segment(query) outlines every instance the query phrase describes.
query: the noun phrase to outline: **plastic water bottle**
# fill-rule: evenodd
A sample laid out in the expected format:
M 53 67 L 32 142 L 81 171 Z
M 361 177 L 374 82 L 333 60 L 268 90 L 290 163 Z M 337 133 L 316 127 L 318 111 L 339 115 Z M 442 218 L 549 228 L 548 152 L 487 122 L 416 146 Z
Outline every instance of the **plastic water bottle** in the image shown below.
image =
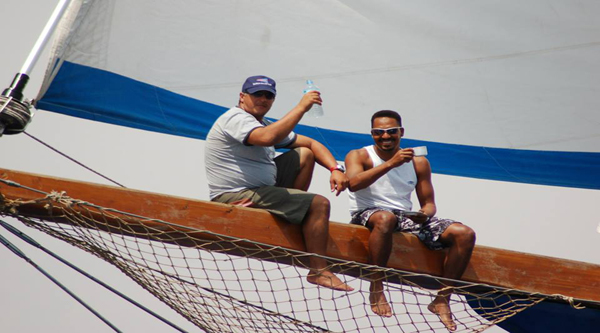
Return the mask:
M 324 113 L 323 109 L 321 105 L 314 103 L 311 108 L 306 114 L 315 118 L 323 117 Z M 312 80 L 307 80 L 306 83 L 307 84 L 303 92 L 305 94 L 311 91 L 320 91 L 318 87 L 314 84 Z

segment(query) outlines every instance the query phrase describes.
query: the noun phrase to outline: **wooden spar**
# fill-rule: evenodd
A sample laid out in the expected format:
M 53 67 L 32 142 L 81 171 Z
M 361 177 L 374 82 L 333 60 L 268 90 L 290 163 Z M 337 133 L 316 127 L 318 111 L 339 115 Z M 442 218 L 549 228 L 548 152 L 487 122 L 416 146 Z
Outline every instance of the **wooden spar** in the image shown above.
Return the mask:
M 69 197 L 89 202 L 96 205 L 196 229 L 301 251 L 305 250 L 299 226 L 293 225 L 279 221 L 266 211 L 115 187 L 0 169 L 0 178 L 49 193 L 53 191 L 65 191 Z M 468 267 L 461 279 L 465 281 L 504 287 L 533 293 L 558 294 L 585 301 L 600 302 L 600 265 L 510 251 L 478 245 L 475 249 Z M 414 236 L 397 232 L 394 236 L 393 252 L 387 266 L 401 270 L 440 276 L 445 252 L 427 250 Z M 366 263 L 369 231 L 361 226 L 331 222 L 327 256 L 340 259 Z M 41 194 L 22 188 L 11 186 L 0 182 L 0 194 L 9 200 L 30 200 L 42 198 Z M 19 213 L 28 216 L 39 216 L 49 211 L 40 205 L 26 205 L 19 208 Z M 161 226 L 155 221 L 155 228 Z

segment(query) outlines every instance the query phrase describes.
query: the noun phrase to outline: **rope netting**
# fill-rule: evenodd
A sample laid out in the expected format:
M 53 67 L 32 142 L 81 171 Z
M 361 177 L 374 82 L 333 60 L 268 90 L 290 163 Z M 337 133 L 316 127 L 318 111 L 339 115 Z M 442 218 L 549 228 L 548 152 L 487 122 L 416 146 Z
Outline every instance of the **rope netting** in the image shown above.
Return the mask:
M 164 221 L 149 219 L 70 198 L 63 193 L 52 193 L 34 201 L 8 200 L 0 194 L 0 215 L 15 217 L 29 227 L 35 228 L 106 260 L 205 332 L 447 332 L 439 317 L 428 310 L 427 306 L 436 296 L 440 289 L 451 287 L 453 291 L 450 304 L 458 332 L 479 332 L 546 299 L 550 296 L 457 281 L 327 257 L 329 268 L 356 290 L 349 292 L 335 291 L 310 284 L 305 280 L 308 273 L 307 260 L 311 254 L 225 236 L 206 231 L 180 226 Z M 378 316 L 371 311 L 369 299 L 369 278 L 378 272 L 382 272 L 387 297 L 394 314 L 388 318 Z M 18 211 L 29 205 L 44 207 L 33 214 L 29 211 L 26 216 Z

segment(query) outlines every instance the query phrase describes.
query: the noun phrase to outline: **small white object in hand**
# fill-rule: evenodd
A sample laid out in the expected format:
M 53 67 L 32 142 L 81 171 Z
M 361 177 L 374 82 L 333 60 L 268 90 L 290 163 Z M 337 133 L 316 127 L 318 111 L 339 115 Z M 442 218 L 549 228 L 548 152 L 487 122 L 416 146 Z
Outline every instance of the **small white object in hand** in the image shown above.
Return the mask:
M 413 148 L 414 154 L 414 156 L 425 156 L 428 154 L 426 146 L 418 146 L 420 147 L 415 147 Z

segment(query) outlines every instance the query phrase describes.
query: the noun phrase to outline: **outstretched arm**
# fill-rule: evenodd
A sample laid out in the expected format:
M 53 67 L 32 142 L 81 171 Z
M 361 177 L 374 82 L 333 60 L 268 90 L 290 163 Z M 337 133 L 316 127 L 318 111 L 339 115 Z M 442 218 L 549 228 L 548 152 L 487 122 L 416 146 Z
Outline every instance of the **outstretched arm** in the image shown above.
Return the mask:
M 394 168 L 407 162 L 413 159 L 414 153 L 411 148 L 399 150 L 393 157 L 376 167 L 373 167 L 373 163 L 369 157 L 368 152 L 364 149 L 352 150 L 346 157 L 345 162 L 349 179 L 349 189 L 354 192 L 365 188 L 371 185 L 378 179 Z
M 296 141 L 288 147 L 290 148 L 305 147 L 309 149 L 313 152 L 316 162 L 322 166 L 329 170 L 337 166 L 337 162 L 329 150 L 321 143 L 311 138 L 301 135 L 297 135 Z M 338 195 L 348 187 L 348 179 L 345 173 L 338 170 L 332 170 L 330 178 L 330 187 L 332 192 L 336 190 L 336 196 Z
M 416 193 L 421 207 L 420 211 L 430 217 L 434 216 L 437 211 L 434 195 L 434 190 L 431 179 L 431 169 L 429 161 L 424 157 L 416 157 L 413 162 L 414 164 L 417 177 Z
M 267 126 L 257 128 L 250 133 L 247 140 L 248 144 L 259 146 L 273 146 L 282 141 L 290 133 L 303 117 L 304 113 L 308 111 L 314 103 L 321 104 L 320 92 L 312 91 L 305 94 L 297 105 L 283 117 L 277 121 L 272 123 Z

